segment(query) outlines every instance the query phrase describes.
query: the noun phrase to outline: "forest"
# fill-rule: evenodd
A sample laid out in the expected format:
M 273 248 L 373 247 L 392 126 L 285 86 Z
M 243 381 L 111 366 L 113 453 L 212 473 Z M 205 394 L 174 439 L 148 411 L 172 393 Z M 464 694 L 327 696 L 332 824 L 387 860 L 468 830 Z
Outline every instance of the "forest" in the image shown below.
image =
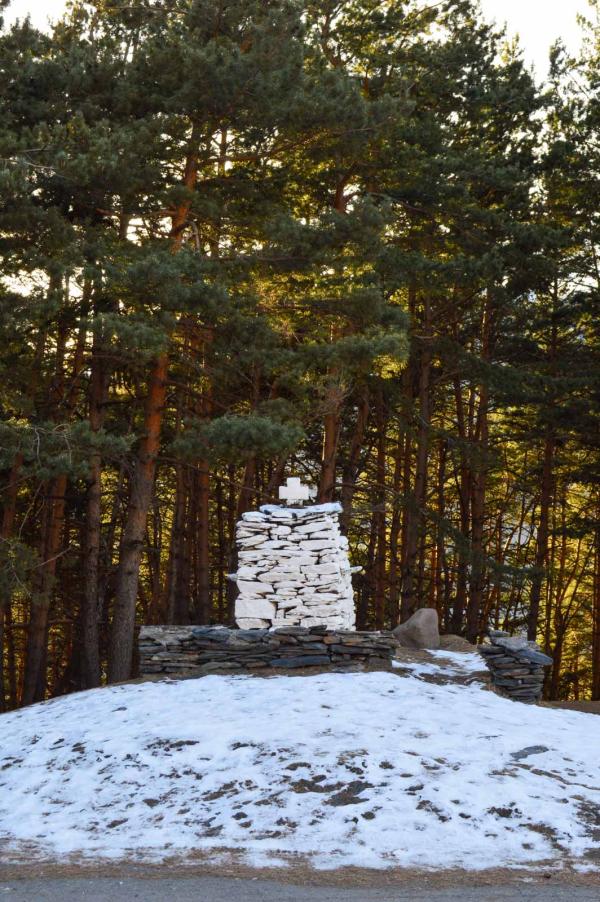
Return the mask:
M 132 676 L 139 624 L 233 623 L 236 521 L 242 513 L 277 499 L 277 487 L 292 474 L 315 486 L 318 502 L 341 501 L 355 577 L 358 628 L 389 629 L 421 607 L 437 607 L 444 630 L 476 641 L 492 626 L 537 639 L 555 662 L 545 692 L 549 699 L 600 699 L 600 13 L 593 0 L 578 56 L 555 44 L 546 80 L 534 76 L 517 44 L 483 18 L 474 0 L 74 0 L 50 32 L 36 30 L 28 20 L 0 27 L 0 711 Z

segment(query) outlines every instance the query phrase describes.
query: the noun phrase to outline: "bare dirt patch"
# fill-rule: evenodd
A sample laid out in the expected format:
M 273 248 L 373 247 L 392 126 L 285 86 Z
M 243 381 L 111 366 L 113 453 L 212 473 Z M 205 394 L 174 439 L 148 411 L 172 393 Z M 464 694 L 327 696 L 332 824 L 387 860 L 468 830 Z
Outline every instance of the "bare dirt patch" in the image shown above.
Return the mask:
M 282 866 L 254 868 L 247 865 L 234 850 L 221 849 L 216 857 L 214 852 L 209 855 L 198 854 L 158 864 L 142 863 L 134 859 L 112 863 L 77 860 L 32 864 L 28 861 L 0 866 L 0 880 L 4 881 L 31 878 L 106 877 L 155 879 L 175 876 L 184 878 L 207 876 L 227 878 L 271 880 L 278 883 L 308 886 L 351 887 L 400 887 L 407 889 L 414 885 L 415 890 L 478 886 L 563 885 L 600 887 L 600 874 L 580 872 L 568 862 L 559 865 L 551 861 L 539 862 L 536 868 L 489 869 L 477 871 L 466 871 L 462 869 L 428 870 L 394 868 L 386 871 L 348 867 L 325 871 L 313 869 L 305 860 L 291 858 Z
M 591 714 L 600 715 L 600 701 L 548 701 L 542 703 L 544 706 L 549 707 L 581 712 Z

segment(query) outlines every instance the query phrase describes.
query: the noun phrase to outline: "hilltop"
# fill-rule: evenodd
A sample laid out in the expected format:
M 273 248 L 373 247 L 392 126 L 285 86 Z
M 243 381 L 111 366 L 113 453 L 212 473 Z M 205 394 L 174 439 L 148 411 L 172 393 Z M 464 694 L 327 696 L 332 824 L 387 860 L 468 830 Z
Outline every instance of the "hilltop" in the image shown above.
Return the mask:
M 477 656 L 437 652 L 426 662 L 403 662 L 396 672 L 325 674 L 297 677 L 208 676 L 202 679 L 128 684 L 74 694 L 0 717 L 0 849 L 4 861 L 119 861 L 222 860 L 231 852 L 253 867 L 304 861 L 317 868 L 358 867 L 454 868 L 527 867 L 569 862 L 582 869 L 595 869 L 600 853 L 600 719 L 586 714 L 522 705 L 499 697 L 473 679 L 481 665 Z

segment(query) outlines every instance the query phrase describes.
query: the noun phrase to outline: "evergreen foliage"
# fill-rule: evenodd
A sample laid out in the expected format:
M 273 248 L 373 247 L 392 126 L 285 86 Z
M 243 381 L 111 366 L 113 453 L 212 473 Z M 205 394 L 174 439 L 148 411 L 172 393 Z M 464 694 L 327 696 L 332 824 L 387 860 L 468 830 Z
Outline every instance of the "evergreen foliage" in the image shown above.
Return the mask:
M 0 489 L 0 709 L 130 675 L 135 622 L 231 622 L 234 523 L 240 512 L 276 499 L 279 482 L 293 471 L 318 487 L 319 500 L 341 499 L 354 562 L 364 568 L 356 583 L 360 627 L 388 628 L 420 606 L 437 606 L 444 628 L 477 639 L 489 625 L 528 630 L 555 658 L 551 697 L 600 696 L 600 522 L 599 165 L 599 6 L 593 2 L 581 59 L 554 47 L 549 84 L 537 86 L 516 48 L 483 20 L 473 0 L 424 5 L 414 0 L 130 0 L 75 0 L 48 36 L 26 21 L 0 31 L 0 328 Z

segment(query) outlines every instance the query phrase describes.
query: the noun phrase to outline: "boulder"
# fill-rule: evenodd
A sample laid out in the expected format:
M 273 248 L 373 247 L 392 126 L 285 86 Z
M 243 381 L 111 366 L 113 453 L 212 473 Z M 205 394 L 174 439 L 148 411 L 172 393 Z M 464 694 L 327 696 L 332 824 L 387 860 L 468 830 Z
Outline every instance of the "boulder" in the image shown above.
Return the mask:
M 424 608 L 418 610 L 404 623 L 393 629 L 393 634 L 402 647 L 417 649 L 434 649 L 440 647 L 440 640 L 437 610 L 433 608 Z

